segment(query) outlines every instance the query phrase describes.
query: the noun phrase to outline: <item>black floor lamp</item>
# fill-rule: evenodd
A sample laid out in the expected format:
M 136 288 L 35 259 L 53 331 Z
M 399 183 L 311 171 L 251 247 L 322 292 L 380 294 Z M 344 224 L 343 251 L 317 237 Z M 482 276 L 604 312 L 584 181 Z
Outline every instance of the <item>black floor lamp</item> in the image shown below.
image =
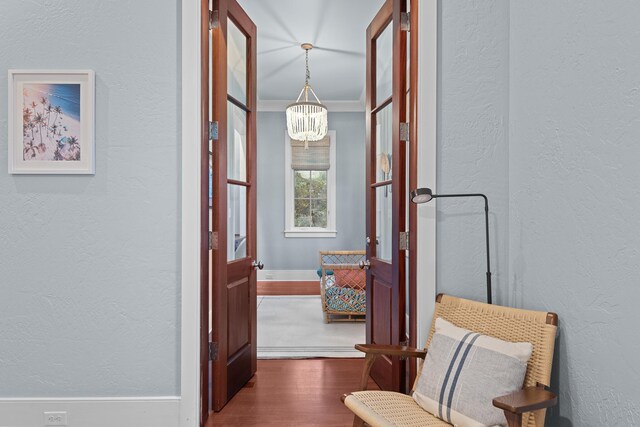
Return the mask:
M 410 198 L 413 203 L 419 204 L 426 203 L 435 198 L 481 197 L 484 199 L 485 207 L 485 221 L 486 243 L 486 260 L 487 268 L 486 277 L 487 301 L 490 305 L 492 302 L 492 290 L 491 281 L 490 258 L 489 235 L 488 201 L 486 195 L 480 193 L 460 194 L 433 194 L 432 190 L 428 188 L 419 188 L 410 192 Z

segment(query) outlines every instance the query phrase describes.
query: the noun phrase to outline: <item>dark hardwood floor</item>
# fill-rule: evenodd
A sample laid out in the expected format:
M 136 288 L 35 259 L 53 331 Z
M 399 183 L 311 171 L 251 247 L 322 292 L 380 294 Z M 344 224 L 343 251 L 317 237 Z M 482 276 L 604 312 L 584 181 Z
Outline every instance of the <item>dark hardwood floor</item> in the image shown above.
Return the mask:
M 341 402 L 340 397 L 344 394 L 358 389 L 364 363 L 364 359 L 307 359 L 305 360 L 259 360 L 256 376 L 219 412 L 211 415 L 206 427 L 219 426 L 334 426 L 351 426 L 353 421 L 352 413 Z M 378 389 L 377 385 L 371 381 L 368 389 Z
M 319 281 L 257 281 L 257 295 L 260 296 L 283 295 L 320 295 L 320 285 Z

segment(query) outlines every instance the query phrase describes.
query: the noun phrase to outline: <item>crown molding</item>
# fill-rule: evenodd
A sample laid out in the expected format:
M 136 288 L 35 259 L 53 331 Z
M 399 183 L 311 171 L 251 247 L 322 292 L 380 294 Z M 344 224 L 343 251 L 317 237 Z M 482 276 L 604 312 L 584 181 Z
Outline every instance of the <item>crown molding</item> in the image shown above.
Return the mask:
M 355 100 L 353 101 L 323 101 L 322 104 L 326 106 L 329 112 L 365 112 L 365 104 L 360 100 Z M 287 106 L 293 102 L 290 100 L 258 100 L 258 112 L 284 112 Z

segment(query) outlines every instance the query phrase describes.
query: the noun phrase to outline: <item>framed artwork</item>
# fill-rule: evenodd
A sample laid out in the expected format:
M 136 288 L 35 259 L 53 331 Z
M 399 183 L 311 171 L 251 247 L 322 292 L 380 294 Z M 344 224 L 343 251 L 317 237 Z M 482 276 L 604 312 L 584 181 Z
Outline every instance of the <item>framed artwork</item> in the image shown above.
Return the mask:
M 94 72 L 90 70 L 9 70 L 8 79 L 9 109 L 8 168 L 10 174 L 95 174 L 95 81 Z

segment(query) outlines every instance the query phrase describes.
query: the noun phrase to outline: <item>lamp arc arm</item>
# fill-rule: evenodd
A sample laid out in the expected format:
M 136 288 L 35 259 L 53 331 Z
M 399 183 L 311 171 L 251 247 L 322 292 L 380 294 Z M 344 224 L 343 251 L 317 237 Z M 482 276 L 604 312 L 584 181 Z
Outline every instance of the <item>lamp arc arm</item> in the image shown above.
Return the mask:
M 488 199 L 486 195 L 481 193 L 463 193 L 459 194 L 433 194 L 432 198 L 450 198 L 473 197 L 481 197 L 484 199 L 485 209 L 485 232 L 486 254 L 486 258 L 487 270 L 486 274 L 487 292 L 487 302 L 492 305 L 492 281 L 490 263 L 490 255 L 489 232 L 489 216 Z

